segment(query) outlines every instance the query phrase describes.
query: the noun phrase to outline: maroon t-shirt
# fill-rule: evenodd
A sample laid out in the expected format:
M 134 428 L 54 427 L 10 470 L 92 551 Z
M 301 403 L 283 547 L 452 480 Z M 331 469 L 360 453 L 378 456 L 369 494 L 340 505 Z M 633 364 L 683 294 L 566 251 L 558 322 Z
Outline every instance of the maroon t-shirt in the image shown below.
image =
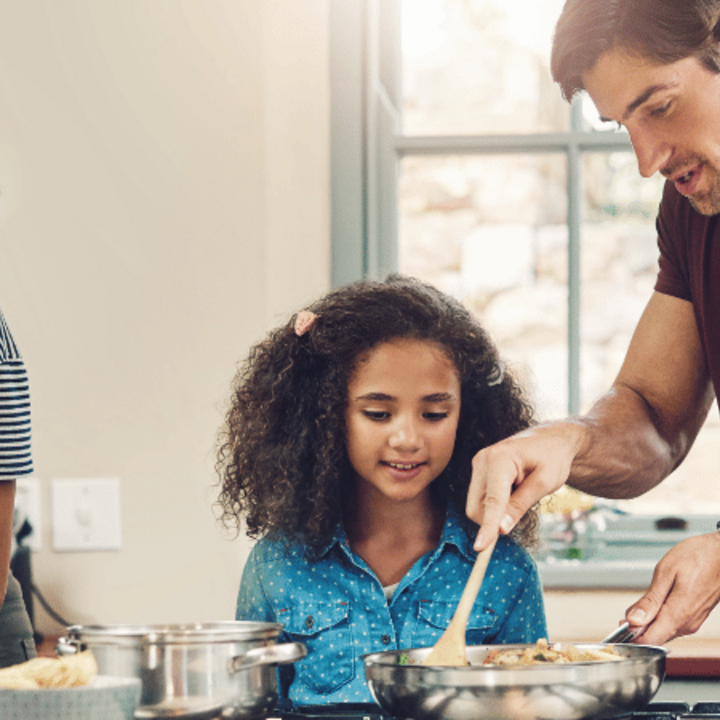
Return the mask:
M 658 242 L 660 251 L 659 272 L 655 287 L 656 291 L 692 302 L 705 359 L 717 396 L 720 390 L 720 215 L 706 216 L 695 211 L 687 199 L 677 192 L 673 184 L 666 182 L 657 220 Z

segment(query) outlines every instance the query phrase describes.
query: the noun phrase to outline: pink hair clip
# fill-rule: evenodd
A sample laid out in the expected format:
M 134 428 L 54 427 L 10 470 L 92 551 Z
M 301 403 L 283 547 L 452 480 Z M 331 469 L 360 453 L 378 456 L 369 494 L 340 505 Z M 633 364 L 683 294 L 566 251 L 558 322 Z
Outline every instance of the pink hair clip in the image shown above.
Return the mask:
M 295 322 L 294 329 L 297 336 L 301 336 L 307 332 L 312 326 L 319 315 L 307 310 L 303 310 L 298 313 Z

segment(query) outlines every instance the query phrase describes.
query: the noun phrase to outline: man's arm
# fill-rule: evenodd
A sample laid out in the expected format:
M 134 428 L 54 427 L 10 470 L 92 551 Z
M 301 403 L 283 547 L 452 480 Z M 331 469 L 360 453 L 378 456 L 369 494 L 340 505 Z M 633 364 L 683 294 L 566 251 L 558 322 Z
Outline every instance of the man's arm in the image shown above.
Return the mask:
M 0 481 L 0 607 L 4 599 L 8 580 L 11 546 L 15 488 L 16 483 L 12 480 L 8 481 Z
M 714 395 L 701 346 L 692 303 L 655 292 L 637 327 L 624 362 L 611 391 L 595 404 L 585 419 L 588 446 L 582 448 L 572 467 L 570 484 L 589 493 L 612 498 L 637 497 L 655 486 L 680 464 L 687 454 L 708 414 Z M 600 467 L 603 477 L 597 475 Z
M 594 495 L 612 498 L 635 497 L 651 489 L 669 474 L 685 457 L 706 417 L 714 396 L 704 359 L 691 303 L 656 292 L 651 298 L 637 327 L 623 365 L 610 391 L 596 402 L 587 415 L 531 428 L 481 451 L 474 459 L 473 474 L 467 502 L 467 515 L 482 526 L 476 548 L 485 547 L 499 531 L 508 532 L 531 506 L 566 483 Z

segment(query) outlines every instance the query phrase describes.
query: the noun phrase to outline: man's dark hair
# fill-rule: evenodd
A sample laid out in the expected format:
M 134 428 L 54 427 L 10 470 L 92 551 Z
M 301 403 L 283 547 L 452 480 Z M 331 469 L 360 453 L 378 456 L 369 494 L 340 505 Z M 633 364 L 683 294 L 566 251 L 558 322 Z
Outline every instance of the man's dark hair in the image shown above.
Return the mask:
M 583 75 L 590 71 L 604 52 L 619 47 L 630 53 L 664 64 L 672 63 L 688 57 L 695 57 L 710 71 L 720 74 L 720 53 L 717 48 L 720 38 L 720 0 L 567 0 L 556 26 L 551 59 L 551 71 L 554 79 L 560 86 L 565 99 L 570 100 L 576 92 L 584 89 Z

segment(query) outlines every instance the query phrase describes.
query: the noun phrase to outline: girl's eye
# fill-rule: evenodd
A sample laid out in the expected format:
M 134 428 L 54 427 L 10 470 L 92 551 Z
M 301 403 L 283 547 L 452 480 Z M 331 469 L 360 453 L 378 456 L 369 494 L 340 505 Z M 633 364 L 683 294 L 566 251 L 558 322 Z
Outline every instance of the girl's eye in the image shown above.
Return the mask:
M 427 412 L 423 414 L 423 417 L 431 422 L 438 422 L 448 417 L 448 412 Z
M 371 420 L 376 421 L 380 421 L 388 419 L 390 417 L 390 413 L 386 411 L 382 410 L 366 410 L 368 409 L 362 411 L 365 417 Z

